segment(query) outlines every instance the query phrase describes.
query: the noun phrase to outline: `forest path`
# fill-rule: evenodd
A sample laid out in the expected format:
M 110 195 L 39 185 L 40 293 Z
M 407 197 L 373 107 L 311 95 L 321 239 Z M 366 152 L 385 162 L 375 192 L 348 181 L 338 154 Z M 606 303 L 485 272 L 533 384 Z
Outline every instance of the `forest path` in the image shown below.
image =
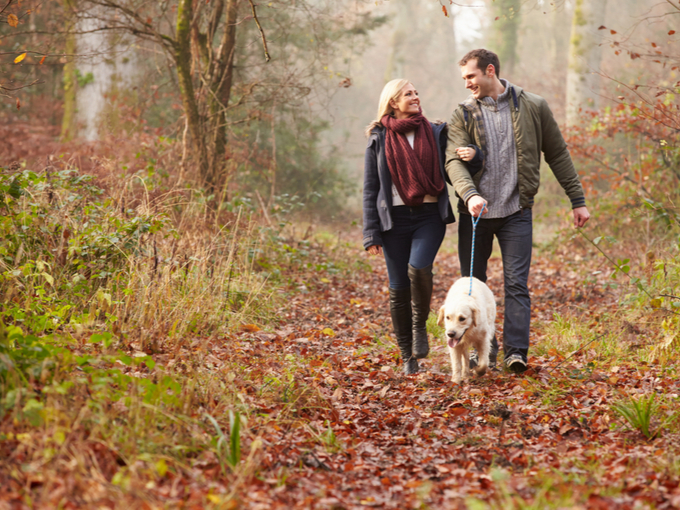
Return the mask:
M 434 340 L 429 358 L 422 363 L 427 370 L 415 376 L 401 376 L 396 361 L 398 352 L 394 343 L 386 338 L 391 332 L 384 265 L 377 257 L 371 261 L 372 271 L 349 280 L 321 275 L 281 308 L 282 325 L 275 333 L 243 332 L 239 345 L 258 344 L 256 348 L 282 353 L 290 365 L 263 366 L 263 358 L 241 358 L 255 379 L 278 380 L 278 396 L 271 395 L 270 404 L 259 409 L 261 421 L 252 431 L 265 441 L 260 477 L 241 494 L 242 502 L 253 508 L 358 508 L 366 506 L 385 508 L 466 508 L 472 497 L 507 508 L 517 494 L 526 501 L 540 501 L 542 490 L 557 491 L 550 499 L 583 500 L 591 508 L 628 508 L 638 498 L 663 509 L 680 502 L 678 479 L 652 471 L 649 464 L 679 449 L 672 435 L 648 443 L 637 431 L 609 425 L 616 419 L 609 406 L 622 395 L 653 392 L 677 393 L 679 388 L 664 380 L 658 367 L 643 364 L 614 366 L 589 347 L 574 354 L 543 348 L 546 324 L 556 312 L 587 324 L 596 335 L 598 315 L 616 311 L 616 297 L 598 284 L 584 285 L 581 278 L 554 255 L 534 258 L 530 283 L 533 301 L 532 346 L 529 359 L 530 369 L 521 376 L 499 371 L 457 385 L 451 382 L 448 352 L 442 340 Z M 433 311 L 443 303 L 447 287 L 460 275 L 456 256 L 444 254 L 437 259 Z M 502 270 L 499 258 L 490 260 L 489 285 L 497 296 L 502 295 Z M 631 349 L 639 348 L 637 332 L 629 331 L 619 339 L 631 342 Z M 275 389 L 271 383 L 268 390 L 252 388 L 260 396 Z M 499 307 L 497 325 L 502 325 L 503 306 Z

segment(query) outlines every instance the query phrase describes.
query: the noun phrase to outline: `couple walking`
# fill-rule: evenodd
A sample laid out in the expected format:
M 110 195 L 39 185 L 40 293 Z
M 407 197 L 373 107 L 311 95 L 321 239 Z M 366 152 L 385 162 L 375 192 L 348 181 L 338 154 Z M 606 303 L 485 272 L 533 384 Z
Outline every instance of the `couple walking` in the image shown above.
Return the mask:
M 363 199 L 363 247 L 372 255 L 384 254 L 389 279 L 389 302 L 393 327 L 401 353 L 405 374 L 418 373 L 418 360 L 427 357 L 429 349 L 426 327 L 433 287 L 432 264 L 445 235 L 446 225 L 456 221 L 449 199 L 446 182 L 452 185 L 458 197 L 458 251 L 462 276 L 470 276 L 472 244 L 472 217 L 478 218 L 473 276 L 486 283 L 487 264 L 495 235 L 500 245 L 504 272 L 505 310 L 503 337 L 504 364 L 509 370 L 519 373 L 527 369 L 531 307 L 528 285 L 532 246 L 532 205 L 539 186 L 541 152 L 571 202 L 575 227 L 582 227 L 589 219 L 583 191 L 563 137 L 547 103 L 542 97 L 528 92 L 500 77 L 501 66 L 497 54 L 484 49 L 477 49 L 467 53 L 459 63 L 462 77 L 471 94 L 454 112 L 450 124 L 433 125 L 423 116 L 417 91 L 412 83 L 399 79 L 386 84 L 381 94 L 377 118 L 368 128 Z M 490 355 L 491 367 L 497 362 L 498 342 L 494 339 Z

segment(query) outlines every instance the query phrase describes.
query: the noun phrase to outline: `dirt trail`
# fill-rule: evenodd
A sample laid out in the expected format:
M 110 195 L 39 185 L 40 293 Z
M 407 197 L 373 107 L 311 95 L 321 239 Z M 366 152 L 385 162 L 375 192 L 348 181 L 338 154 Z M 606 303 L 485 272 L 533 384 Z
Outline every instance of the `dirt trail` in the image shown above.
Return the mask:
M 678 480 L 649 470 L 648 460 L 677 448 L 677 439 L 670 436 L 648 444 L 637 432 L 611 429 L 610 403 L 620 390 L 678 391 L 667 386 L 655 367 L 619 367 L 614 377 L 588 364 L 591 360 L 587 350 L 567 360 L 555 352 L 548 356 L 529 355 L 530 370 L 521 376 L 496 371 L 458 386 L 450 382 L 448 354 L 442 341 L 437 341 L 421 375 L 402 377 L 395 362 L 399 351 L 390 343 L 375 342 L 390 333 L 385 271 L 376 259 L 373 272 L 349 282 L 331 278 L 329 283 L 310 284 L 310 292 L 296 296 L 281 312 L 286 319 L 278 333 L 244 333 L 240 344 L 258 342 L 260 350 L 280 350 L 304 361 L 295 377 L 298 394 L 288 404 L 261 410 L 262 420 L 254 432 L 265 439 L 262 480 L 253 480 L 241 502 L 252 508 L 283 508 L 295 506 L 319 508 L 412 508 L 422 504 L 435 508 L 464 508 L 467 498 L 504 501 L 516 494 L 529 501 L 536 497 L 546 476 L 555 490 L 581 495 L 590 508 L 627 508 L 640 499 L 663 509 L 680 502 Z M 542 341 L 543 321 L 551 319 L 553 312 L 575 314 L 587 322 L 615 304 L 614 297 L 593 289 L 586 293 L 577 291 L 580 278 L 559 263 L 538 257 L 533 263 L 531 281 L 534 315 L 532 344 Z M 438 258 L 433 310 L 443 302 L 447 286 L 459 275 L 456 257 L 444 254 Z M 497 296 L 502 295 L 502 271 L 499 259 L 491 259 L 489 285 Z M 254 380 L 268 370 L 253 360 Z M 503 306 L 496 324 L 502 325 Z M 592 470 L 583 467 L 596 464 Z

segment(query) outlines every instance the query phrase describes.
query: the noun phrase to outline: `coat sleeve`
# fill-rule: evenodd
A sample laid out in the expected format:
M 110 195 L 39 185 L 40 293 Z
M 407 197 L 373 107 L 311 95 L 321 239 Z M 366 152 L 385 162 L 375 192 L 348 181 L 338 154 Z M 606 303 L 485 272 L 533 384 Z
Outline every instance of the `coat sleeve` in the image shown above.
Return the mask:
M 460 159 L 455 150 L 459 147 L 464 147 L 475 144 L 465 127 L 465 122 L 461 106 L 453 112 L 451 121 L 448 127 L 448 141 L 446 155 L 446 171 L 449 177 L 451 183 L 458 196 L 466 203 L 471 196 L 479 194 L 473 181 L 467 165 Z
M 378 195 L 380 190 L 380 182 L 378 173 L 377 150 L 377 141 L 373 140 L 368 146 L 365 153 L 364 184 L 363 193 L 363 245 L 365 249 L 374 245 L 382 245 L 380 222 L 377 206 Z
M 484 160 L 484 155 L 481 149 L 477 146 L 469 143 L 467 147 L 472 148 L 476 151 L 474 156 L 468 163 L 467 161 L 469 172 L 473 177 L 478 171 L 482 169 Z
M 541 149 L 549 166 L 570 200 L 573 208 L 586 206 L 584 192 L 576 171 L 565 141 L 546 101 L 541 97 L 540 104 L 540 111 L 542 143 Z

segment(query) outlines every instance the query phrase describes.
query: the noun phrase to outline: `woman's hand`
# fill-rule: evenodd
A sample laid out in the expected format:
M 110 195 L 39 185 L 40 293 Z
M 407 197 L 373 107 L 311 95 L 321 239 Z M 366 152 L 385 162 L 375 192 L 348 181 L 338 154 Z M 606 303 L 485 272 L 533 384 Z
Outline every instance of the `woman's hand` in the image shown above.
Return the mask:
M 367 248 L 368 253 L 372 255 L 378 255 L 382 253 L 382 249 L 381 245 L 373 245 Z
M 461 159 L 462 160 L 468 162 L 466 161 L 471 161 L 474 157 L 476 153 L 476 149 L 469 147 L 460 147 L 456 149 L 456 152 Z

